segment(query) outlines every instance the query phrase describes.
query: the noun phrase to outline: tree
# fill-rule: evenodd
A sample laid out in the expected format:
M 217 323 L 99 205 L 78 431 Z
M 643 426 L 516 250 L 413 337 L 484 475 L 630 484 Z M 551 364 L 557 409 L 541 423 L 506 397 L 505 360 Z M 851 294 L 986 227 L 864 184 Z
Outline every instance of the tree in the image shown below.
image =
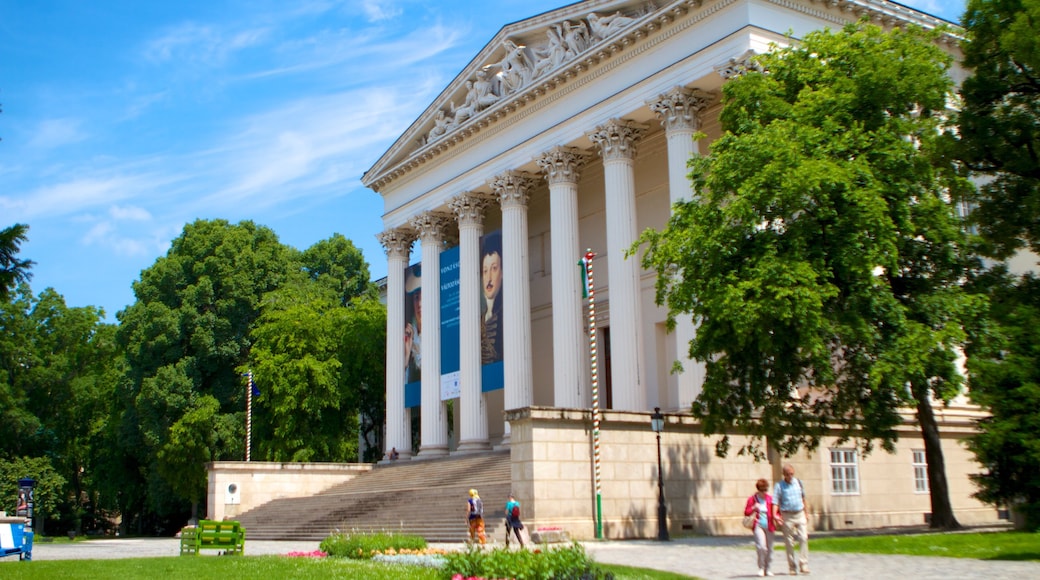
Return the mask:
M 62 297 L 49 287 L 34 298 L 27 284 L 20 284 L 11 301 L 0 305 L 0 433 L 0 459 L 42 461 L 50 469 L 61 475 L 61 482 L 47 491 L 52 495 L 48 510 L 40 513 L 64 527 L 79 531 L 85 516 L 89 518 L 97 504 L 97 481 L 106 477 L 94 471 L 91 451 L 108 418 L 107 408 L 115 389 L 120 359 L 114 347 L 114 326 L 104 323 L 102 310 L 94 307 L 69 308 Z
M 254 341 L 249 366 L 255 373 L 254 379 L 263 394 L 263 401 L 254 403 L 258 423 L 266 424 L 269 436 L 256 440 L 260 456 L 269 461 L 338 461 L 357 460 L 357 412 L 346 404 L 346 394 L 341 392 L 339 377 L 341 366 L 337 354 L 345 308 L 340 306 L 339 297 L 333 292 L 304 279 L 268 295 L 257 327 L 251 335 Z
M 967 40 L 964 45 L 964 63 L 973 73 L 962 84 L 963 109 L 959 119 L 959 155 L 973 172 L 990 177 L 981 185 L 973 218 L 981 234 L 989 241 L 988 254 L 1004 259 L 1027 244 L 1034 252 L 1040 252 L 1040 111 L 1040 37 L 1036 32 L 1040 24 L 1040 0 L 970 0 L 964 18 Z
M 981 500 L 998 505 L 1011 506 L 1025 517 L 1026 528 L 1033 530 L 1040 528 L 1040 431 L 1040 280 L 1031 274 L 1020 278 L 1008 275 L 1004 269 L 997 268 L 983 276 L 976 284 L 991 296 L 988 320 L 991 324 L 975 336 L 967 352 L 972 399 L 989 411 L 990 415 L 979 422 L 979 429 L 968 445 L 985 471 L 972 477 L 981 489 L 975 494 Z
M 247 360 L 251 344 L 249 334 L 260 312 L 262 296 L 280 287 L 299 267 L 298 252 L 280 243 L 273 231 L 247 221 L 234 225 L 222 220 L 199 220 L 185 226 L 183 233 L 173 242 L 167 255 L 145 270 L 133 287 L 137 301 L 118 315 L 121 323 L 117 337 L 128 358 L 127 391 L 120 396 L 126 405 L 121 416 L 132 424 L 123 451 L 136 458 L 141 485 L 146 485 L 147 508 L 160 519 L 173 518 L 157 527 L 181 525 L 176 519 L 191 499 L 190 486 L 178 485 L 175 493 L 161 474 L 199 454 L 194 448 L 169 446 L 172 428 L 188 413 L 201 407 L 203 397 L 211 397 L 219 403 L 213 421 L 235 423 L 238 436 L 219 437 L 208 451 L 212 460 L 242 459 L 244 448 L 244 394 L 238 370 Z
M 29 227 L 24 224 L 16 224 L 0 231 L 0 302 L 6 302 L 11 291 L 21 282 L 27 282 L 31 277 L 30 269 L 34 263 L 30 260 L 21 260 L 17 258 L 21 244 L 28 240 L 27 234 Z
M 302 275 L 265 297 L 261 316 L 251 336 L 254 342 L 249 365 L 240 371 L 252 370 L 264 397 L 253 404 L 259 456 L 272 461 L 358 461 L 359 425 L 364 424 L 364 435 L 371 450 L 375 416 L 382 423 L 385 334 L 385 308 L 379 303 L 361 252 L 345 237 L 336 234 L 302 252 Z
M 340 298 L 340 305 L 345 306 L 353 299 L 363 295 L 378 296 L 377 290 L 370 280 L 369 268 L 360 249 L 355 246 L 352 241 L 335 232 L 329 239 L 319 241 L 302 253 L 302 261 L 304 270 L 312 280 L 335 291 Z
M 752 71 L 724 85 L 723 135 L 711 145 L 710 155 L 691 160 L 691 178 L 700 198 L 677 204 L 665 229 L 643 233 L 644 266 L 657 270 L 657 302 L 668 307 L 670 325 L 677 316 L 691 315 L 699 327 L 689 356 L 706 364 L 706 378 L 692 409 L 708 434 L 747 432 L 753 441 L 739 450 L 762 456 L 762 442 L 785 454 L 818 447 L 821 438 L 837 429 L 842 441 L 856 439 L 867 454 L 876 442 L 891 452 L 904 407 L 914 407 L 924 441 L 931 483 L 932 527 L 957 528 L 950 501 L 933 401 L 951 399 L 963 383 L 954 363 L 965 337 L 964 323 L 981 307 L 981 300 L 966 293 L 959 283 L 973 264 L 966 256 L 964 232 L 951 204 L 970 189 L 949 161 L 933 153 L 944 122 L 945 103 L 952 87 L 947 73 L 952 59 L 933 43 L 937 35 L 914 28 L 887 33 L 862 21 L 839 32 L 821 31 L 808 34 L 800 43 L 756 57 L 763 72 Z M 730 441 L 725 435 L 717 443 L 717 453 L 726 454 Z

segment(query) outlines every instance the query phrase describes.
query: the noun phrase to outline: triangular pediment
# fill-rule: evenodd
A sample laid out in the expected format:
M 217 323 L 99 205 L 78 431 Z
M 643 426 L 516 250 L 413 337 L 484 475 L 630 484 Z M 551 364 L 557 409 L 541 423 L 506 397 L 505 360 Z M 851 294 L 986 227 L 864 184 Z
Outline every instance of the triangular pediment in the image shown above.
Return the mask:
M 665 29 L 678 18 L 691 13 L 707 14 L 739 0 L 585 0 L 504 26 L 483 48 L 379 159 L 361 179 L 364 185 L 380 193 L 392 181 L 509 117 L 518 110 L 554 91 L 564 84 L 574 82 L 604 61 Z M 857 17 L 868 16 L 885 25 L 910 22 L 930 29 L 945 22 L 886 0 L 764 0 L 832 21 L 837 27 Z M 950 42 L 957 42 L 955 35 L 949 35 Z
M 568 69 L 581 69 L 583 61 L 653 19 L 660 11 L 686 5 L 698 5 L 700 1 L 632 0 L 591 0 L 576 3 L 504 26 L 366 174 L 362 182 L 378 191 L 386 173 L 407 159 L 429 150 L 442 149 L 507 115 L 533 91 L 545 91 L 559 82 L 558 75 L 574 76 Z

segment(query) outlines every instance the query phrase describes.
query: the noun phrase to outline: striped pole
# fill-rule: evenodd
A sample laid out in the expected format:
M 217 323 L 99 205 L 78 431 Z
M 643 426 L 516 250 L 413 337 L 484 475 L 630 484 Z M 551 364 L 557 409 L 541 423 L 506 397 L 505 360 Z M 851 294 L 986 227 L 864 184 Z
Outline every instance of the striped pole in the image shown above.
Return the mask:
M 595 535 L 596 539 L 603 539 L 602 508 L 600 446 L 599 433 L 600 425 L 598 360 L 597 355 L 597 332 L 594 293 L 593 260 L 596 254 L 589 248 L 582 261 L 584 268 L 585 293 L 588 299 L 588 314 L 591 372 L 593 433 L 593 452 L 594 482 L 596 502 L 596 512 Z
M 246 400 L 247 404 L 246 425 L 246 438 L 245 461 L 249 463 L 251 455 L 250 453 L 251 447 L 251 409 L 253 386 L 253 375 L 250 369 L 247 373 Z

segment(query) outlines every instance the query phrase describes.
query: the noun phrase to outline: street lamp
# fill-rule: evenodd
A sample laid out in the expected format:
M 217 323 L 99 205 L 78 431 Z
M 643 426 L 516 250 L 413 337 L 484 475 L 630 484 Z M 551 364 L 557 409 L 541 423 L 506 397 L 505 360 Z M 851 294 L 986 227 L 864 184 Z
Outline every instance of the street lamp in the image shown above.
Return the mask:
M 661 433 L 664 428 L 664 417 L 661 413 L 659 407 L 655 407 L 654 412 L 651 416 L 651 430 L 656 433 L 657 445 L 658 475 L 658 541 L 670 541 L 667 522 L 667 508 L 665 503 L 661 448 Z

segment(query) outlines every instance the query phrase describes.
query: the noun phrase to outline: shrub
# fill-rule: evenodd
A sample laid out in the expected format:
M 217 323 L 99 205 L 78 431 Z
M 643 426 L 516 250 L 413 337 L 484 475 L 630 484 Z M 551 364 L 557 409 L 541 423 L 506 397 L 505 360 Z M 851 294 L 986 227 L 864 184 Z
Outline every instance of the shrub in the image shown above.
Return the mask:
M 345 557 L 357 559 L 371 559 L 375 554 L 388 553 L 395 553 L 402 550 L 422 550 L 426 548 L 426 541 L 422 536 L 388 533 L 381 533 L 339 533 L 328 536 L 320 543 L 320 550 L 332 557 Z
M 597 569 L 580 544 L 574 543 L 569 546 L 546 549 L 524 550 L 513 551 L 503 548 L 486 551 L 472 545 L 465 551 L 446 555 L 446 565 L 442 568 L 443 578 L 450 579 L 460 574 L 463 578 L 482 578 L 487 579 L 508 578 L 527 580 L 613 580 L 613 574 Z

